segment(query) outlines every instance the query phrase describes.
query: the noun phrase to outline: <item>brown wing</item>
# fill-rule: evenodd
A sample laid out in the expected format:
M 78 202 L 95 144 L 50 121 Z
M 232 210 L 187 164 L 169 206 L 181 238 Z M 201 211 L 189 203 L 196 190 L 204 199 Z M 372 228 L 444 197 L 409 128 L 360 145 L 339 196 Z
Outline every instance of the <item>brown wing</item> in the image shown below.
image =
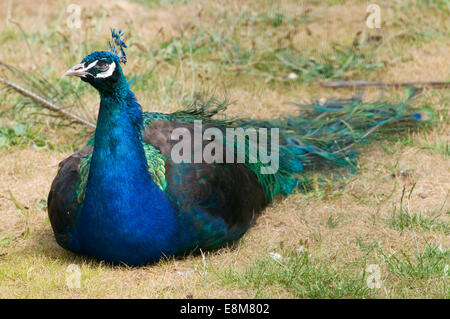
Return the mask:
M 69 226 L 74 223 L 74 220 L 79 204 L 77 200 L 77 193 L 76 189 L 80 181 L 80 165 L 81 159 L 93 151 L 93 146 L 86 146 L 78 152 L 59 163 L 59 170 L 52 184 L 48 197 L 48 212 L 52 227 L 57 241 L 61 246 L 66 247 L 68 225 Z

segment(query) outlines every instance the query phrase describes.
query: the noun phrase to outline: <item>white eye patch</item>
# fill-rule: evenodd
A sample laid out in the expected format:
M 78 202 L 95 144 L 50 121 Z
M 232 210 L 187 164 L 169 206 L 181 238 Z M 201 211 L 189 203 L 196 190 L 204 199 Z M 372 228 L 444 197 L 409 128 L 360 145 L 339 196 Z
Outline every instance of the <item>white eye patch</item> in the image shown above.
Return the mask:
M 97 60 L 93 62 L 88 65 L 85 69 L 85 71 L 87 71 L 93 67 L 97 64 L 98 60 Z
M 114 61 L 110 64 L 110 65 L 108 70 L 105 71 L 97 74 L 96 77 L 97 78 L 106 78 L 112 75 L 115 69 L 116 65 Z M 97 61 L 94 62 L 97 63 Z

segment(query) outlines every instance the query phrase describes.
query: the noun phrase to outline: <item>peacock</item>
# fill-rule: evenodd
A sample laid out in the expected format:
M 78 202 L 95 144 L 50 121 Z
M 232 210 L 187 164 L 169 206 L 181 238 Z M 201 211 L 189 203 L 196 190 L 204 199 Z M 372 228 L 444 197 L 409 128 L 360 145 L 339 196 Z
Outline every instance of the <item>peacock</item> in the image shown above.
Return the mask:
M 109 51 L 96 51 L 86 56 L 82 61 L 65 72 L 65 76 L 75 76 L 94 87 L 100 95 L 100 105 L 95 133 L 83 148 L 61 162 L 48 196 L 48 214 L 57 243 L 65 249 L 109 262 L 137 266 L 155 262 L 167 256 L 179 256 L 193 251 L 214 249 L 232 243 L 241 238 L 262 212 L 275 198 L 288 195 L 309 185 L 308 171 L 330 167 L 354 167 L 356 159 L 355 145 L 374 138 L 402 130 L 413 129 L 430 120 L 431 112 L 425 109 L 415 110 L 404 101 L 396 105 L 380 102 L 368 103 L 357 97 L 315 103 L 299 116 L 262 120 L 219 117 L 226 109 L 228 103 L 214 98 L 205 99 L 199 98 L 185 109 L 171 113 L 144 113 L 121 68 L 126 62 L 124 35 L 122 31 L 112 30 L 112 40 Z M 231 140 L 227 134 L 230 129 L 236 133 Z M 255 141 L 253 132 L 264 132 Z M 201 158 L 207 149 L 212 158 Z M 180 152 L 181 136 L 186 138 Z M 269 166 L 268 156 L 276 165 Z

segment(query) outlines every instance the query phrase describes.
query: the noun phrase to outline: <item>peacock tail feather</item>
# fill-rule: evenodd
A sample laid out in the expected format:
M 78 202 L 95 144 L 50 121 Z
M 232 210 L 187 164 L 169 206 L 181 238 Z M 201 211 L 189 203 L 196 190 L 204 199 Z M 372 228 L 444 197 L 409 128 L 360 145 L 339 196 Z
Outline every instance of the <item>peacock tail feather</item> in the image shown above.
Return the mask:
M 220 101 L 213 98 L 203 98 L 198 96 L 191 105 L 184 110 L 170 114 L 152 113 L 144 113 L 144 126 L 150 124 L 154 120 L 166 120 L 191 122 L 200 119 L 205 123 L 221 126 L 248 128 L 267 128 L 269 133 L 271 128 L 280 128 L 280 141 L 279 150 L 280 166 L 277 174 L 262 174 L 260 169 L 263 165 L 260 160 L 252 164 L 248 153 L 249 147 L 243 148 L 246 152 L 244 165 L 254 173 L 265 190 L 266 200 L 271 201 L 276 194 L 287 195 L 306 184 L 311 182 L 307 173 L 311 169 L 324 166 L 333 167 L 339 166 L 349 168 L 354 172 L 357 155 L 355 150 L 364 143 L 374 139 L 381 139 L 403 131 L 415 129 L 423 124 L 430 123 L 433 118 L 433 112 L 429 109 L 416 109 L 409 104 L 417 92 L 415 88 L 410 88 L 405 91 L 405 98 L 397 102 L 389 102 L 382 100 L 371 102 L 363 101 L 362 97 L 355 97 L 348 99 L 333 99 L 321 103 L 295 104 L 301 108 L 301 116 L 289 116 L 284 118 L 267 120 L 239 119 L 225 119 L 215 117 L 222 115 L 226 111 L 227 101 Z M 248 135 L 245 140 L 248 144 Z M 230 142 L 224 139 L 225 144 Z

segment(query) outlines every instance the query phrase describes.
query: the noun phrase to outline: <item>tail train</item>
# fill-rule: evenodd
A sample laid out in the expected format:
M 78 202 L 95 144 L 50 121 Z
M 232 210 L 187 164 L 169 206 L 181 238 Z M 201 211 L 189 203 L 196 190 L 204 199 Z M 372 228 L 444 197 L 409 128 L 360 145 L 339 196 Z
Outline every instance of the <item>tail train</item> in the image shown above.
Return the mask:
M 279 168 L 276 174 L 261 174 L 261 162 L 250 163 L 247 156 L 245 165 L 255 173 L 266 192 L 266 199 L 269 203 L 276 194 L 288 195 L 298 188 L 304 186 L 309 180 L 306 173 L 312 169 L 323 166 L 334 167 L 347 167 L 354 170 L 358 149 L 362 150 L 360 145 L 371 140 L 387 138 L 393 134 L 415 129 L 433 120 L 433 112 L 429 109 L 417 109 L 410 105 L 413 97 L 420 91 L 414 88 L 408 88 L 404 99 L 396 103 L 380 100 L 373 102 L 364 102 L 361 96 L 345 99 L 333 99 L 321 103 L 317 101 L 311 104 L 307 105 L 293 103 L 301 108 L 301 114 L 297 116 L 289 116 L 284 118 L 264 120 L 249 120 L 245 119 L 217 120 L 212 117 L 226 110 L 226 102 L 216 102 L 212 99 L 206 101 L 199 98 L 186 110 L 180 112 L 186 117 L 192 116 L 199 117 L 212 124 L 245 128 L 256 128 L 279 129 Z

